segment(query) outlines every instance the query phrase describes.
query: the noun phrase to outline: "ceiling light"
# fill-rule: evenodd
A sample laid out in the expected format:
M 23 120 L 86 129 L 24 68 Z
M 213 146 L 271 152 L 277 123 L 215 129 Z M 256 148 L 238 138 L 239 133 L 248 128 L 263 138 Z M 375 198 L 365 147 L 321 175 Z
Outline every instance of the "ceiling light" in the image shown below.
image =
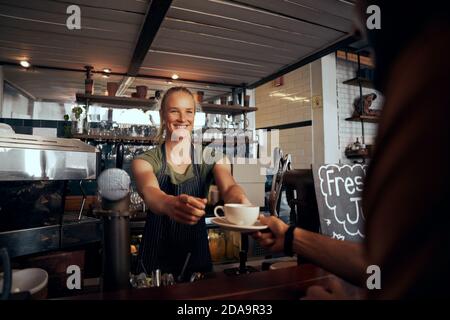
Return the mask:
M 109 75 L 105 73 L 101 76 L 104 78 L 109 78 Z
M 104 68 L 103 71 L 105 73 L 111 73 L 111 69 L 109 68 Z
M 22 60 L 21 59 L 20 64 L 22 67 L 26 68 L 30 67 L 30 63 L 26 60 Z
M 169 80 L 165 82 L 168 84 L 172 84 L 172 81 Z
M 171 76 L 173 80 L 175 80 L 179 78 L 180 77 L 176 74 L 174 74 Z

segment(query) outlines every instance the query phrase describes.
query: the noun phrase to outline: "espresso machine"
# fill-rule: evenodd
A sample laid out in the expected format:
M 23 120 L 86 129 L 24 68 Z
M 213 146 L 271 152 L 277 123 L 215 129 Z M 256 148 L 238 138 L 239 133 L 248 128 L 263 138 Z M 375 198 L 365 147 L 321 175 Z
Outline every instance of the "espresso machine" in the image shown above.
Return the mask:
M 71 223 L 64 223 L 64 207 L 66 184 L 70 179 L 79 181 L 96 179 L 99 173 L 100 153 L 96 148 L 76 139 L 53 138 L 10 133 L 0 135 L 0 248 L 6 248 L 11 258 L 60 249 L 79 244 L 83 241 L 83 234 L 80 230 L 89 230 L 84 233 L 91 241 L 101 236 L 101 229 L 99 224 Z

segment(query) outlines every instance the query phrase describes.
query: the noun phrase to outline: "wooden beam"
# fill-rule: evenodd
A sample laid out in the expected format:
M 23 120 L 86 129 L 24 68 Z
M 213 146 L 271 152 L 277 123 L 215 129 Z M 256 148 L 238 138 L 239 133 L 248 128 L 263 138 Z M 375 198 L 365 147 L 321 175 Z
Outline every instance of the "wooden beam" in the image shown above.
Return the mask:
M 152 0 L 146 14 L 135 48 L 128 70 L 127 75 L 133 77 L 137 76 L 139 72 L 141 66 L 161 25 L 170 6 L 173 0 Z

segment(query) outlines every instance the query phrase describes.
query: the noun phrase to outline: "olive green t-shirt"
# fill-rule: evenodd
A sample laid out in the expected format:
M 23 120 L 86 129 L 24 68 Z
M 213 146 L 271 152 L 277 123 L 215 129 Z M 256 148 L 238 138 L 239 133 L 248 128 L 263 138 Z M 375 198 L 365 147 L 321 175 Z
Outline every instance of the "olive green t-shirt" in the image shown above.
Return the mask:
M 197 154 L 202 155 L 199 164 L 200 178 L 203 183 L 205 188 L 203 192 L 205 199 L 207 196 L 211 185 L 214 184 L 214 178 L 212 170 L 215 164 L 225 156 L 215 149 L 213 149 L 206 147 L 201 154 L 201 150 L 196 150 Z M 136 157 L 136 159 L 141 159 L 147 161 L 152 165 L 155 175 L 159 174 L 162 167 L 163 158 L 162 149 L 162 144 L 155 147 Z M 169 175 L 172 184 L 178 185 L 194 177 L 194 172 L 192 163 L 189 165 L 184 173 L 176 173 L 168 162 L 167 164 L 165 174 Z

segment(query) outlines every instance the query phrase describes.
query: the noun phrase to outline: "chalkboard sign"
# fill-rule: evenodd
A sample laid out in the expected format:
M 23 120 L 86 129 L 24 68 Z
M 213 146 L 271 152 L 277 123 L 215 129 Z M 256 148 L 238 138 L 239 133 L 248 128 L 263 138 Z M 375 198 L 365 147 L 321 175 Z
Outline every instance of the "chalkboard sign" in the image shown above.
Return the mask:
M 365 237 L 364 230 L 365 218 L 362 209 L 362 193 L 365 174 L 367 166 L 358 164 L 352 165 L 328 164 L 330 165 L 313 166 L 313 174 L 321 228 L 321 233 L 340 240 L 360 241 Z

